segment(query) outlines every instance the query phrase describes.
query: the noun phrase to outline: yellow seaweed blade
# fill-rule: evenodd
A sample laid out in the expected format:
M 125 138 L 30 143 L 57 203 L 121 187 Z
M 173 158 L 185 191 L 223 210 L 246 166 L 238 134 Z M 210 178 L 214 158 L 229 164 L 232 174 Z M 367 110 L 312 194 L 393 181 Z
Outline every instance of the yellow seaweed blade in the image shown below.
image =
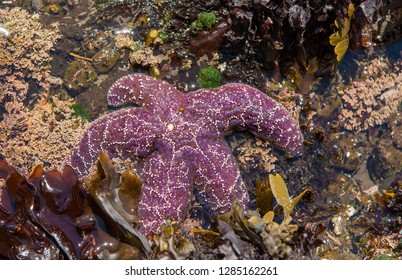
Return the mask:
M 342 28 L 339 26 L 343 26 L 342 25 L 339 20 L 340 19 L 335 19 L 334 23 L 336 27 L 338 30 Z
M 336 45 L 334 51 L 337 56 L 337 60 L 338 62 L 341 61 L 345 54 L 348 48 L 349 44 L 349 38 L 347 37 Z
M 272 191 L 278 203 L 283 206 L 289 203 L 290 203 L 290 199 L 288 191 L 285 183 L 283 179 L 280 174 L 272 175 L 271 173 L 269 176 L 269 180 Z
M 353 3 L 349 4 L 348 9 L 348 14 L 349 18 L 351 18 L 355 11 L 355 8 L 353 4 L 351 4 Z
M 291 214 L 292 210 L 293 210 L 292 205 L 286 185 L 282 177 L 278 174 L 274 175 L 270 174 L 269 176 L 269 180 L 273 195 L 280 206 L 281 205 L 284 209 L 284 215 L 287 216 Z
M 263 220 L 265 224 L 268 224 L 272 222 L 274 217 L 274 212 L 272 211 L 267 212 L 263 217 Z
M 383 192 L 386 197 L 393 198 L 395 196 L 395 192 L 391 190 L 383 190 Z
M 101 151 L 100 150 L 99 157 L 99 161 L 104 171 L 106 171 L 110 169 L 113 165 L 111 160 L 107 154 L 105 152 Z
M 342 39 L 340 35 L 340 32 L 336 32 L 331 35 L 330 36 L 329 41 L 332 46 L 336 46 L 341 40 Z
M 341 30 L 341 38 L 346 38 L 344 37 L 348 36 L 348 35 L 350 28 L 350 20 L 346 18 L 344 20 L 343 28 Z
M 272 192 L 269 183 L 269 178 L 267 178 L 263 180 L 257 180 L 256 184 L 255 185 L 255 189 L 254 193 L 256 198 L 256 203 L 261 215 L 263 215 L 267 212 L 272 209 Z
M 210 230 L 196 228 L 192 228 L 190 232 L 197 233 L 208 235 L 220 236 L 220 233 Z
M 293 210 L 295 208 L 297 204 L 305 194 L 308 190 L 309 189 L 304 189 L 306 190 L 302 190 L 304 191 L 298 195 L 293 199 L 291 200 L 292 202 L 292 206 Z

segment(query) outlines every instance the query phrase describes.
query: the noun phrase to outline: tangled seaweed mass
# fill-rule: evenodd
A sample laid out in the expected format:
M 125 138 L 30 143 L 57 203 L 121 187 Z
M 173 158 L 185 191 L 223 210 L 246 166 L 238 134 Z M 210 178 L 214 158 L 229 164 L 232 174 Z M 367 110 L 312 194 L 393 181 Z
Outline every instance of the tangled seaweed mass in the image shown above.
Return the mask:
M 4 161 L 0 161 L 0 256 L 9 259 L 133 259 L 143 257 L 142 252 L 149 253 L 149 248 L 135 236 L 117 223 L 107 229 L 105 227 L 110 219 L 107 214 L 92 203 L 73 169 L 69 166 L 65 166 L 61 172 L 54 170 L 46 171 L 38 165 L 27 179 Z
M 84 207 L 84 194 L 80 188 L 77 177 L 71 167 L 66 167 L 61 174 L 56 171 L 45 172 L 39 165 L 33 172 L 28 180 L 4 161 L 0 161 L 0 179 L 4 179 L 4 187 L 0 187 L 0 238 L 0 254 L 11 259 L 60 259 L 65 258 L 74 259 L 83 257 L 86 245 L 91 240 L 84 240 L 77 230 L 75 224 L 76 218 L 81 215 Z
M 235 130 L 246 130 L 275 144 L 279 147 L 296 154 L 301 152 L 303 138 L 298 126 L 284 107 L 258 90 L 244 84 L 229 84 L 213 89 L 202 89 L 188 94 L 184 94 L 162 81 L 143 75 L 129 75 L 118 80 L 110 89 L 108 95 L 108 104 L 115 107 L 132 104 L 140 105 L 140 107 L 122 109 L 107 115 L 94 122 L 85 132 L 79 145 L 75 148 L 67 161 L 78 173 L 80 177 L 87 175 L 89 169 L 98 157 L 100 151 L 104 151 L 113 157 L 139 159 L 138 169 L 143 185 L 138 207 L 139 225 L 142 233 L 158 232 L 160 227 L 168 218 L 179 221 L 184 218 L 190 205 L 193 192 L 204 207 L 213 214 L 220 214 L 230 209 L 235 198 L 247 209 L 248 194 L 237 165 L 224 136 Z

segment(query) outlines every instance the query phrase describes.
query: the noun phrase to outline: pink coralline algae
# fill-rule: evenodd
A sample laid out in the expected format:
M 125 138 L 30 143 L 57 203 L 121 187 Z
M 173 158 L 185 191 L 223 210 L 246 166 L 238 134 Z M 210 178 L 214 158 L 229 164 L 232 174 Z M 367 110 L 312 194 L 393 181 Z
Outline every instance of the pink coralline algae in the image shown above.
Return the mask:
M 109 89 L 108 102 L 110 106 L 119 107 L 124 105 L 133 104 L 140 106 L 122 109 L 104 116 L 93 123 L 84 134 L 80 144 L 73 150 L 68 162 L 78 173 L 80 177 L 85 176 L 98 157 L 100 149 L 115 157 L 138 159 L 138 172 L 143 182 L 142 191 L 138 207 L 139 225 L 143 233 L 158 232 L 167 219 L 179 221 L 184 219 L 189 209 L 193 192 L 205 209 L 214 214 L 220 214 L 229 210 L 235 198 L 246 208 L 249 198 L 237 164 L 224 137 L 235 130 L 248 131 L 275 144 L 279 147 L 293 154 L 299 154 L 302 149 L 302 135 L 296 123 L 284 107 L 258 90 L 244 84 L 232 83 L 213 89 L 202 89 L 186 94 L 181 92 L 162 81 L 143 75 L 128 75 L 119 80 Z

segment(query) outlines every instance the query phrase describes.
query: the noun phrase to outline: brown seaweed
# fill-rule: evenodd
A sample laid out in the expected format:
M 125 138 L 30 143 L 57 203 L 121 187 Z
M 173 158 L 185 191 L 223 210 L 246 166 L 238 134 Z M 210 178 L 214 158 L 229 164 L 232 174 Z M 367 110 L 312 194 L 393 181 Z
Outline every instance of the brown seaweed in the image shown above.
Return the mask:
M 140 194 L 141 182 L 138 176 L 134 173 L 126 170 L 121 174 L 117 172 L 110 158 L 105 153 L 101 152 L 99 158 L 98 163 L 94 172 L 84 180 L 85 187 L 95 203 L 99 208 L 99 213 L 105 220 L 109 220 L 116 228 L 116 224 L 122 227 L 117 231 L 120 238 L 124 237 L 129 244 L 135 245 L 142 249 L 145 254 L 150 255 L 151 249 L 148 240 L 144 237 L 138 229 L 134 228 L 133 224 L 139 220 L 136 214 L 136 203 Z
M 298 64 L 303 75 L 306 70 L 304 66 L 307 62 L 316 57 L 320 58 L 319 65 L 325 62 L 324 57 L 332 52 L 328 40 L 329 36 L 338 28 L 333 22 L 343 22 L 348 16 L 348 5 L 354 5 L 356 12 L 351 23 L 350 36 L 353 47 L 367 47 L 371 45 L 372 30 L 371 25 L 381 19 L 382 9 L 382 1 L 378 0 L 354 1 L 339 1 L 331 0 L 313 1 L 309 0 L 295 1 L 281 1 L 277 0 L 265 1 L 228 1 L 229 8 L 230 28 L 226 34 L 229 45 L 239 48 L 245 44 L 247 40 L 263 55 L 263 61 L 266 68 L 273 69 L 280 67 L 282 74 L 286 74 L 289 68 Z M 299 49 L 305 49 L 306 56 L 304 61 L 297 61 L 296 57 Z M 347 44 L 350 40 L 344 40 L 343 45 Z M 344 46 L 345 51 L 348 46 Z
M 85 198 L 77 177 L 71 167 L 66 166 L 61 173 L 54 171 L 45 172 L 40 165 L 35 169 L 31 176 L 27 179 L 18 173 L 5 162 L 1 162 L 0 167 L 1 179 L 5 180 L 5 185 L 1 190 L 1 213 L 0 241 L 3 245 L 6 241 L 9 246 L 2 246 L 0 254 L 8 258 L 21 258 L 36 259 L 42 254 L 42 258 L 59 259 L 78 259 L 86 253 L 82 251 L 83 238 L 76 229 L 75 220 L 82 213 Z
M 149 242 L 144 240 L 145 246 L 138 244 L 137 237 L 133 237 L 131 233 L 136 231 L 128 226 L 119 228 L 119 219 L 115 222 L 100 211 L 87 194 L 77 176 L 70 166 L 65 166 L 61 172 L 56 170 L 44 171 L 41 166 L 37 166 L 29 177 L 25 178 L 4 161 L 0 161 L 0 183 L 5 184 L 0 189 L 0 257 L 10 259 L 136 259 L 144 257 L 140 250 L 146 253 L 150 253 Z M 133 176 L 126 175 L 123 185 L 127 186 L 127 180 L 131 180 Z M 122 188 L 123 197 L 127 190 Z
M 213 53 L 218 50 L 223 40 L 223 37 L 229 26 L 226 21 L 222 21 L 215 24 L 210 31 L 202 31 L 198 32 L 196 36 L 191 40 L 189 47 L 189 51 L 198 57 L 206 55 L 211 59 L 213 57 Z

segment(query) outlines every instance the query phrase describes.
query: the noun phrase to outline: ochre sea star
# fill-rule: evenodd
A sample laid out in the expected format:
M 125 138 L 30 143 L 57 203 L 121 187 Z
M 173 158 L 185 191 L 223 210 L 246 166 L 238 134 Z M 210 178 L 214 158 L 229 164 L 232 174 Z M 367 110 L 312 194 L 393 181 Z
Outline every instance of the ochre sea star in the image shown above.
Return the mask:
M 235 198 L 246 208 L 249 200 L 247 191 L 240 174 L 238 166 L 224 138 L 229 133 L 235 130 L 247 130 L 259 137 L 263 138 L 292 153 L 299 153 L 302 148 L 302 134 L 289 113 L 283 106 L 256 89 L 244 84 L 232 83 L 213 89 L 202 89 L 188 93 L 182 93 L 165 82 L 143 75 L 129 75 L 118 80 L 110 89 L 108 95 L 108 104 L 117 107 L 129 104 L 135 104 L 141 106 L 122 109 L 107 115 L 93 122 L 84 135 L 80 143 L 73 151 L 67 162 L 78 172 L 80 177 L 85 175 L 98 157 L 100 149 L 115 157 L 139 159 L 138 171 L 143 183 L 142 191 L 138 207 L 139 225 L 143 233 L 158 232 L 160 227 L 168 218 L 179 221 L 183 219 L 189 210 L 193 193 L 197 192 L 197 198 L 205 208 L 215 214 L 219 214 L 229 210 Z

